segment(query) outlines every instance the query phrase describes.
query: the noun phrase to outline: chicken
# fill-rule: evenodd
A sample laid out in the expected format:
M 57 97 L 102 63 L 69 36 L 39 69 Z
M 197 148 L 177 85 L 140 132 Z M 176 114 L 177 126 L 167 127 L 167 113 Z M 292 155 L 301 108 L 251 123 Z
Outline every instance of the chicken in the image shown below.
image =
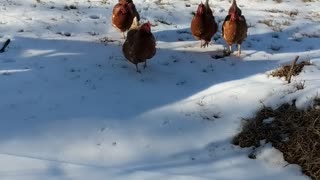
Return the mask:
M 139 24 L 137 18 L 135 16 L 133 25 L 137 25 L 132 27 L 131 28 L 128 32 L 127 37 L 123 45 L 122 50 L 125 57 L 127 59 L 136 66 L 136 71 L 140 73 L 140 71 L 138 67 L 138 63 L 140 63 L 144 62 L 144 68 L 146 68 L 147 64 L 147 59 L 151 59 L 156 53 L 156 41 L 152 33 L 151 32 L 151 26 L 150 22 L 145 23 L 139 26 Z
M 238 47 L 238 56 L 240 56 L 241 52 L 241 45 L 247 36 L 247 32 L 248 28 L 245 18 L 242 14 L 241 10 L 240 9 L 237 5 L 235 0 L 233 0 L 232 4 L 229 10 L 228 14 L 225 19 L 222 26 L 222 35 L 226 42 L 229 47 L 229 53 L 233 52 L 232 51 L 232 45 L 237 43 Z
M 198 5 L 198 8 L 196 13 L 191 22 L 191 31 L 194 37 L 198 40 L 200 40 L 200 47 L 204 47 L 208 46 L 209 43 L 216 32 L 217 32 L 218 26 L 213 15 L 208 3 L 208 0 L 206 0 L 205 4 L 202 3 Z M 206 43 L 202 44 L 202 40 L 206 41 L 204 42 Z
M 140 16 L 137 10 L 136 9 L 136 8 L 132 0 L 119 0 L 119 3 L 123 4 L 128 3 L 129 9 L 130 7 L 131 12 L 133 12 L 134 16 L 132 17 L 137 17 L 138 23 L 140 20 Z
M 112 23 L 114 27 L 115 27 L 123 33 L 124 39 L 125 37 L 124 31 L 125 32 L 131 27 L 134 17 L 138 17 L 137 18 L 139 22 L 140 18 L 139 14 L 136 9 L 134 4 L 133 4 L 132 0 L 119 0 L 119 2 L 114 6 L 112 14 Z

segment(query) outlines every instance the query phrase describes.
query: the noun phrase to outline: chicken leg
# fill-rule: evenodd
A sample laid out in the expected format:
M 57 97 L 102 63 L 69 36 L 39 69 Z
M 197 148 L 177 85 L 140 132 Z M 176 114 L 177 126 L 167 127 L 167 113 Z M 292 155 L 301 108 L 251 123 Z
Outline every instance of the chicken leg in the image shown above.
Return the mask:
M 144 68 L 144 70 L 147 66 L 147 61 L 145 59 Z
M 138 67 L 138 64 L 135 64 L 136 68 L 136 72 L 141 73 L 141 72 Z
M 241 52 L 241 44 L 238 44 L 238 56 L 240 56 Z
M 232 45 L 228 45 L 228 49 L 223 51 L 225 56 L 230 56 L 232 52 Z
M 206 47 L 208 47 L 210 41 L 205 41 L 205 43 L 203 45 L 204 49 Z

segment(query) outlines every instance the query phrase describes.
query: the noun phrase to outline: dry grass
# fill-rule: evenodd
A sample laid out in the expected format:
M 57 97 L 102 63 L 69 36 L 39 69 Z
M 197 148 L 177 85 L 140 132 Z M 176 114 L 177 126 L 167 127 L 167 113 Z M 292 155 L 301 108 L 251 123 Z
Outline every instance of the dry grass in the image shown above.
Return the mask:
M 297 16 L 299 12 L 297 11 L 299 10 L 296 10 L 292 11 L 286 11 L 283 13 L 291 17 Z
M 72 4 L 70 5 L 65 5 L 64 8 L 66 10 L 74 10 L 79 8 L 75 5 L 73 4 Z
M 295 82 L 295 86 L 297 90 L 301 90 L 305 88 L 305 81 L 301 81 L 296 83 Z
M 264 24 L 268 26 L 269 27 L 273 27 L 273 20 L 271 19 L 262 19 L 264 20 L 259 20 L 258 23 Z
M 310 34 L 306 33 L 302 33 L 302 36 L 309 38 L 320 38 L 320 33 L 312 33 Z
M 278 3 L 282 3 L 284 1 L 282 0 L 272 0 Z
M 161 6 L 167 5 L 171 5 L 171 3 L 167 2 L 163 2 L 163 0 L 158 0 L 154 2 L 156 5 Z
M 315 0 L 303 0 L 301 1 L 306 3 L 309 2 L 315 2 Z
M 108 37 L 102 37 L 104 38 L 100 38 L 99 41 L 100 42 L 105 45 L 107 45 L 111 43 L 117 42 L 121 42 L 120 41 L 112 39 Z
M 304 173 L 315 180 L 320 180 L 320 109 L 314 108 L 304 111 L 297 109 L 293 101 L 293 105 L 285 104 L 275 110 L 265 107 L 257 113 L 256 117 L 250 119 L 246 119 L 246 123 L 244 124 L 242 132 L 233 139 L 233 144 L 243 147 L 259 147 L 261 139 L 271 143 L 273 146 L 282 152 L 286 161 L 292 164 L 297 164 L 301 166 Z M 266 122 L 267 118 L 273 118 L 273 120 Z
M 274 31 L 277 32 L 282 32 L 283 28 L 282 29 L 282 25 L 286 26 L 290 25 L 290 22 L 288 21 L 281 22 L 277 22 L 271 19 L 264 19 L 262 20 L 258 20 L 257 24 L 258 23 L 264 24 L 269 27 Z
M 282 25 L 286 26 L 290 26 L 291 24 L 291 22 L 287 20 L 286 20 L 282 22 Z
M 287 13 L 291 11 L 287 11 L 278 9 L 265 9 L 264 11 L 272 13 L 278 13 L 289 14 Z
M 162 24 L 168 25 L 172 25 L 172 23 L 167 21 L 168 20 L 166 20 L 162 18 L 159 18 L 155 19 L 155 22 L 158 22 Z
M 275 9 L 265 9 L 266 12 L 275 13 L 282 13 L 291 17 L 297 16 L 299 12 L 297 11 L 299 10 L 286 11 Z
M 291 66 L 291 64 L 289 65 L 285 65 L 278 69 L 272 72 L 270 75 L 274 77 L 287 77 L 288 74 L 290 70 Z M 308 61 L 303 61 L 301 62 L 296 64 L 294 67 L 292 76 L 295 76 L 299 74 L 302 70 L 305 65 L 310 65 L 312 64 Z

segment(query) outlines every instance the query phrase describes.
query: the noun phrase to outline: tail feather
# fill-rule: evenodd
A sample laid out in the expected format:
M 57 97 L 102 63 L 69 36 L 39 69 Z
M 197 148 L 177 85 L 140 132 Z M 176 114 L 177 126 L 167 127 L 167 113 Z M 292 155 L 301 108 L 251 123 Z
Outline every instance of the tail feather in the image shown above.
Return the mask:
M 238 6 L 237 5 L 236 0 L 233 0 L 232 5 Z
M 205 3 L 205 7 L 208 8 L 209 8 L 209 0 L 206 0 Z

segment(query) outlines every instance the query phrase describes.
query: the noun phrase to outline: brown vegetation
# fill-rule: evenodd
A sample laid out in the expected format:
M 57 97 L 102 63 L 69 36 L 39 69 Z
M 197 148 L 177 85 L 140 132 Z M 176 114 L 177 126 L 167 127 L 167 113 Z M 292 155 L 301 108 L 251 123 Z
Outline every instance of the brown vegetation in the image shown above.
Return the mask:
M 290 65 L 285 65 L 278 69 L 272 72 L 271 75 L 274 77 L 287 77 L 287 76 L 289 73 L 291 67 L 291 63 Z M 303 62 L 296 63 L 293 68 L 292 76 L 296 76 L 297 75 L 302 71 L 303 67 L 307 65 L 311 65 L 312 64 L 308 61 L 301 61 Z
M 242 132 L 233 139 L 233 144 L 243 147 L 259 147 L 261 139 L 271 143 L 273 146 L 282 152 L 286 161 L 292 164 L 297 164 L 301 166 L 304 173 L 313 179 L 320 180 L 320 109 L 316 108 L 317 102 L 315 100 L 315 107 L 305 111 L 297 109 L 294 102 L 292 105 L 288 104 L 284 104 L 275 110 L 265 107 L 257 113 L 256 117 L 250 119 L 246 119 L 246 123 L 244 124 Z M 266 119 L 270 119 L 267 122 Z M 250 157 L 254 159 L 254 156 Z

